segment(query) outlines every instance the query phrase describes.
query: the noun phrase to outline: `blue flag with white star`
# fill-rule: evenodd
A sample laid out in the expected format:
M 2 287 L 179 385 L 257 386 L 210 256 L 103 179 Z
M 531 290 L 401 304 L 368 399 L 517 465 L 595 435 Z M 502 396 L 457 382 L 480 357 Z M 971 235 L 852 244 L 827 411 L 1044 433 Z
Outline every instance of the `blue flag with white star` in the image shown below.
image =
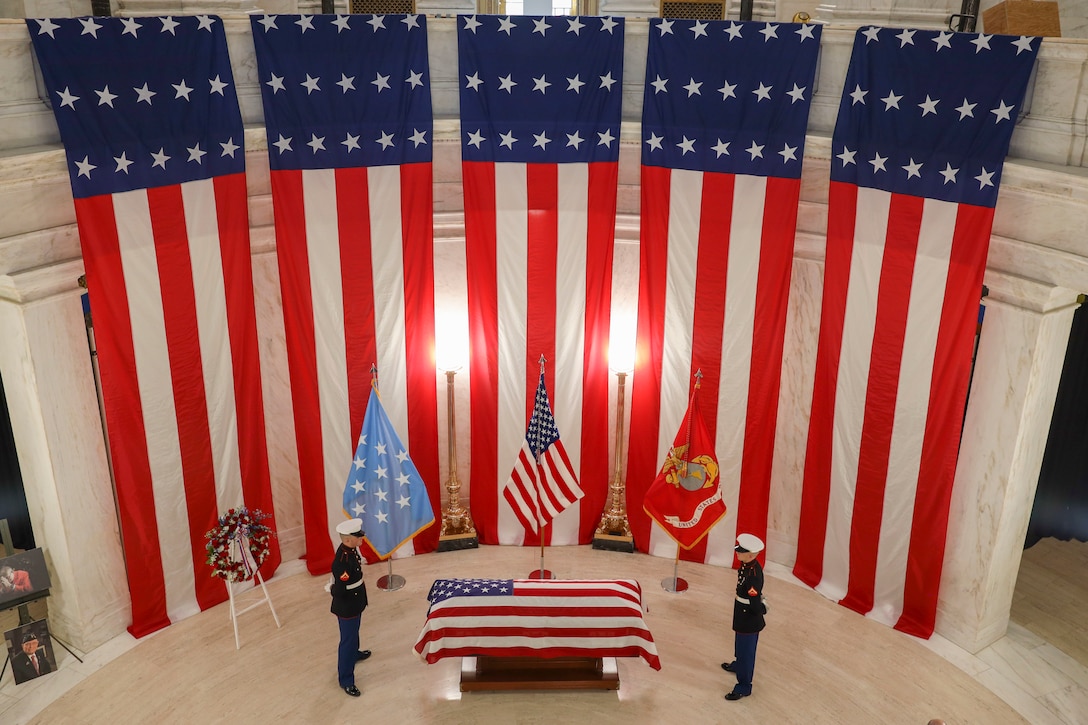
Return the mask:
M 376 391 L 372 388 L 353 464 L 346 483 L 343 498 L 344 509 L 350 516 L 362 519 L 366 540 L 381 559 L 385 559 L 406 542 L 434 523 L 435 518 L 425 484 L 387 415 Z
M 650 24 L 642 130 L 642 164 L 681 169 L 799 179 L 821 33 L 820 25 L 721 21 L 715 22 L 654 19 Z
M 857 31 L 833 137 L 832 179 L 887 191 L 992 207 L 996 203 L 1000 174 L 1040 44 L 1040 38 L 904 29 L 869 27 Z
M 26 21 L 69 161 L 68 167 L 75 198 L 176 184 L 244 171 L 243 127 L 222 22 L 217 16 L 202 15 L 193 17 L 40 19 Z

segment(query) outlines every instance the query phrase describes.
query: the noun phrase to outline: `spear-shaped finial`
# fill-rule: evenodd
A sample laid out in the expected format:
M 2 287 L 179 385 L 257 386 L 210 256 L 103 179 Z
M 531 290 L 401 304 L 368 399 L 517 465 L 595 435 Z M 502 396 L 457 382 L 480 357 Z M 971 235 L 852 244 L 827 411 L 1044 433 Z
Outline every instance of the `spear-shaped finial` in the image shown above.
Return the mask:
M 686 444 L 681 467 L 681 477 L 686 477 L 688 464 L 691 456 L 691 437 L 692 415 L 694 412 L 694 404 L 695 394 L 701 386 L 701 381 L 704 376 L 700 367 L 694 375 L 696 381 L 689 404 L 688 415 L 686 425 Z

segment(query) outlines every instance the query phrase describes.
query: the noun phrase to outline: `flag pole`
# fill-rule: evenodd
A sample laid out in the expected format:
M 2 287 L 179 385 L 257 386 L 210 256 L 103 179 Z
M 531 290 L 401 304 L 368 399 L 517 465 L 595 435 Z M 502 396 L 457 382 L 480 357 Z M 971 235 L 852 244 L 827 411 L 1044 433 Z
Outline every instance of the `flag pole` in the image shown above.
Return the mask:
M 393 559 L 391 553 L 388 558 L 388 574 L 381 577 L 377 580 L 377 587 L 383 591 L 395 591 L 400 589 L 405 585 L 406 581 L 404 577 L 393 573 Z M 371 377 L 371 385 L 376 393 L 380 396 L 378 380 L 378 370 L 374 362 L 370 369 Z
M 678 566 L 680 558 L 680 546 L 677 542 L 676 556 L 674 562 L 674 566 L 673 577 L 668 577 L 662 580 L 661 584 L 663 589 L 671 593 L 685 592 L 688 588 L 688 582 L 678 576 Z
M 529 575 L 529 579 L 549 580 L 554 578 L 552 572 L 545 569 L 544 564 L 545 553 L 543 524 L 541 520 L 540 511 L 541 502 L 540 489 L 540 478 L 538 474 L 534 490 L 536 501 L 536 516 L 538 528 L 537 528 L 540 538 L 540 562 L 539 569 L 532 571 Z M 546 359 L 542 353 L 539 359 L 539 363 L 540 367 L 539 372 L 540 376 L 544 375 Z M 540 467 L 540 459 L 539 454 L 534 459 L 539 473 Z
M 686 436 L 685 447 L 681 467 L 680 478 L 687 477 L 687 467 L 691 453 L 691 413 L 696 394 L 700 388 L 703 375 L 701 368 L 696 371 L 694 376 L 696 380 L 688 406 L 689 413 L 686 422 Z M 674 563 L 673 577 L 663 579 L 661 583 L 664 590 L 673 593 L 682 592 L 688 589 L 688 582 L 678 576 L 678 566 L 680 558 L 680 545 L 678 541 Z

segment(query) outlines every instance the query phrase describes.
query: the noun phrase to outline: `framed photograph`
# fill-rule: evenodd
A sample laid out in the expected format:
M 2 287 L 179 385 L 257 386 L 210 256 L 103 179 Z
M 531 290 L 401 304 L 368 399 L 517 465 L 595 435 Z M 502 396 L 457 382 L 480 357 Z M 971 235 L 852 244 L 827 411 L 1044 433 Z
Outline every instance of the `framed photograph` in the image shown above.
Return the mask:
M 42 548 L 37 548 L 0 559 L 0 609 L 6 609 L 47 595 L 51 583 Z
M 43 619 L 7 631 L 4 635 L 15 681 L 17 685 L 55 671 L 56 663 L 52 641 L 49 633 L 47 620 Z

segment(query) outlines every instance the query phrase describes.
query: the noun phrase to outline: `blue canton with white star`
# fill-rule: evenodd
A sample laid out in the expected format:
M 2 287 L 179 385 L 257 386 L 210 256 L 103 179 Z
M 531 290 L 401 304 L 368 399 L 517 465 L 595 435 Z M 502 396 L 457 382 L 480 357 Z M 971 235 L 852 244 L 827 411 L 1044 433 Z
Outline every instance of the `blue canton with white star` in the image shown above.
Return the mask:
M 1040 38 L 869 27 L 857 31 L 833 137 L 831 179 L 902 194 L 991 207 L 995 206 L 1002 167 L 1041 42 Z
M 814 24 L 675 20 L 658 18 L 650 21 L 642 126 L 642 165 L 668 168 L 799 179 L 822 27 Z
M 547 394 L 543 373 L 539 379 L 534 402 L 534 406 L 526 434 L 526 440 L 535 459 L 539 460 L 540 456 L 560 438 Z
M 172 185 L 244 171 L 243 127 L 222 22 L 216 15 L 174 17 L 37 19 L 26 20 L 67 156 L 73 194 L 78 198 Z
M 250 17 L 266 124 L 271 170 L 364 167 L 432 161 L 433 125 L 425 16 L 419 15 L 351 15 L 258 15 Z
M 621 113 L 624 18 L 596 17 L 547 17 L 474 15 L 457 17 L 462 158 L 467 161 L 539 163 L 614 162 L 618 160 Z
M 453 597 L 472 596 L 513 596 L 513 580 L 485 579 L 437 579 L 433 584 L 427 596 L 428 601 L 434 604 L 441 602 Z

